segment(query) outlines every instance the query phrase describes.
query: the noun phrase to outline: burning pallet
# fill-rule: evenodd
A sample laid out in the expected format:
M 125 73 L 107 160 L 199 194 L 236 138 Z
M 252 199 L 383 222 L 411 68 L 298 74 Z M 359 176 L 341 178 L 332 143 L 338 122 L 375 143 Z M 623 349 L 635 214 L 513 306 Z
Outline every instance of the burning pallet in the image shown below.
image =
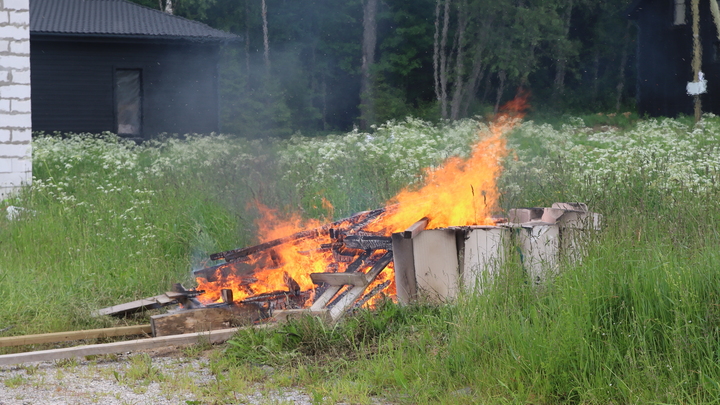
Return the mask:
M 373 224 L 387 213 L 387 209 L 363 212 L 336 222 L 249 247 L 212 254 L 211 259 L 226 261 L 214 266 L 194 271 L 199 287 L 188 291 L 177 283 L 172 292 L 101 310 L 95 314 L 123 316 L 131 312 L 177 304 L 183 308 L 150 318 L 154 335 L 158 336 L 240 326 L 271 320 L 282 320 L 308 314 L 325 318 L 333 322 L 384 294 L 393 296 L 401 303 L 409 303 L 420 295 L 442 301 L 454 299 L 462 288 L 476 293 L 482 291 L 482 281 L 492 277 L 504 260 L 508 243 L 515 245 L 529 276 L 538 284 L 554 272 L 561 257 L 576 259 L 582 256 L 582 240 L 587 230 L 599 229 L 600 215 L 589 212 L 584 204 L 555 203 L 551 208 L 510 209 L 509 218 L 495 218 L 492 225 L 472 226 L 455 226 L 426 230 L 430 220 L 423 218 L 404 231 L 387 236 L 373 230 Z
M 369 225 L 386 213 L 386 208 L 376 210 L 363 212 L 342 220 L 249 247 L 216 253 L 209 257 L 213 260 L 224 260 L 221 264 L 194 271 L 199 287 L 193 290 L 187 290 L 177 283 L 172 291 L 161 295 L 99 310 L 94 315 L 126 316 L 130 313 L 172 305 L 179 305 L 181 309 L 150 317 L 154 336 L 224 328 L 269 320 L 282 320 L 301 315 L 310 314 L 336 321 L 346 314 L 372 301 L 386 292 L 395 280 L 391 273 L 381 276 L 386 269 L 393 267 L 392 238 L 368 229 Z M 309 257 L 318 271 L 294 271 L 298 266 L 294 261 Z

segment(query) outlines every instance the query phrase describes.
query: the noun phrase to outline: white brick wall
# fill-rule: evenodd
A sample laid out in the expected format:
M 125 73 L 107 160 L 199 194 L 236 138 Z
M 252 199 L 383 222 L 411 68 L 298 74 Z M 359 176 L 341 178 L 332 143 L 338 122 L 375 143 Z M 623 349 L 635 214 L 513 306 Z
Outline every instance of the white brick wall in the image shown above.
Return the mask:
M 32 176 L 31 150 L 30 71 L 29 11 L 29 0 L 0 0 L 0 201 L 22 185 L 30 183 Z

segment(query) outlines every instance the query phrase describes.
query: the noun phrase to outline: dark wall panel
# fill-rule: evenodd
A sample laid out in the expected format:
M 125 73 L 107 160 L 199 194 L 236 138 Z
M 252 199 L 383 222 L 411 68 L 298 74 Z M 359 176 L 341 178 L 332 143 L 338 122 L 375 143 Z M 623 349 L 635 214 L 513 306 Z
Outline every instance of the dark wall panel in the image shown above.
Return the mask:
M 114 73 L 117 68 L 142 69 L 143 91 L 143 135 L 147 138 L 162 132 L 173 133 L 206 133 L 218 131 L 217 61 L 219 48 L 218 44 L 181 42 L 160 44 L 90 42 L 46 40 L 31 38 L 31 57 L 33 129 L 38 131 L 89 132 L 116 131 L 114 92 Z

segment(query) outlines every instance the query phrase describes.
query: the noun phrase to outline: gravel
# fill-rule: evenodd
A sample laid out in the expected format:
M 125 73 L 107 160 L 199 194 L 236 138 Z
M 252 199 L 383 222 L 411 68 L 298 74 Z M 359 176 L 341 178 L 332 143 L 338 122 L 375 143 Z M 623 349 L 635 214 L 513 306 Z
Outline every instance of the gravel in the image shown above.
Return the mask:
M 203 404 L 208 399 L 203 392 L 213 392 L 213 387 L 222 387 L 228 383 L 222 376 L 218 378 L 211 372 L 208 359 L 202 356 L 189 357 L 177 349 L 158 350 L 129 353 L 116 356 L 106 356 L 94 360 L 80 359 L 71 361 L 39 362 L 13 366 L 0 367 L 0 405 L 21 404 L 116 404 L 120 405 L 135 404 Z M 232 403 L 264 404 L 271 403 L 311 404 L 310 397 L 302 392 L 295 389 L 271 390 L 251 384 L 243 389 L 233 393 Z M 150 371 L 138 378 L 138 372 Z M 160 374 L 163 378 L 151 378 Z M 145 359 L 145 363 L 137 359 Z

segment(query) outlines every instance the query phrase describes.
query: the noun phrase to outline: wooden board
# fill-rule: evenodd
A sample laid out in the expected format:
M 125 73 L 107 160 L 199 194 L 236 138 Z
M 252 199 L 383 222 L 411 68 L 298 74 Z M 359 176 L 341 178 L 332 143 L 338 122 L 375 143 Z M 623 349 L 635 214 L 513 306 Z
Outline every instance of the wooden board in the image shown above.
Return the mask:
M 301 318 L 305 316 L 313 316 L 321 318 L 324 321 L 329 322 L 331 319 L 328 310 L 324 309 L 315 311 L 310 309 L 288 309 L 286 310 L 282 310 L 274 311 L 272 318 L 277 322 L 286 322 L 290 320 L 295 319 Z
M 92 312 L 93 317 L 108 315 L 121 316 L 144 310 L 154 309 L 177 303 L 177 300 L 169 297 L 165 294 L 163 294 L 156 296 L 147 298 L 109 307 Z
M 262 314 L 257 306 L 251 304 L 245 305 L 240 304 L 220 307 L 201 308 L 184 310 L 173 313 L 151 316 L 151 323 L 153 337 L 157 337 L 213 330 L 222 329 L 234 326 L 241 326 L 250 324 L 260 319 Z
M 404 233 L 392 233 L 393 245 L 393 255 L 397 296 L 398 300 L 400 304 L 406 305 L 417 299 L 417 285 L 415 271 L 415 266 L 413 252 L 413 240 L 404 237 Z
M 411 239 L 416 236 L 421 232 L 425 230 L 429 222 L 429 218 L 423 218 L 415 223 L 405 230 L 402 234 L 405 239 Z M 394 239 L 393 242 L 394 245 Z
M 208 332 L 201 332 L 188 334 L 110 343 L 40 351 L 15 354 L 0 355 L 0 366 L 41 361 L 51 361 L 59 359 L 81 357 L 93 355 L 102 355 L 126 352 L 136 350 L 144 350 L 170 346 L 179 346 L 195 344 L 202 341 L 206 341 L 210 343 L 219 343 L 227 341 L 237 332 L 238 327 Z
M 0 347 L 4 347 L 39 344 L 88 339 L 104 338 L 111 337 L 151 334 L 151 324 L 143 325 L 109 328 L 75 331 L 41 334 L 18 336 L 6 337 L 0 338 Z
M 373 282 L 375 279 L 386 267 L 392 260 L 392 251 L 387 251 L 381 258 L 368 272 L 367 274 L 363 274 L 366 280 L 366 285 L 359 286 L 355 286 L 351 289 L 334 304 L 330 311 L 330 316 L 333 321 L 339 320 L 356 300 L 363 294 L 369 284 Z
M 311 273 L 310 277 L 315 284 L 325 283 L 332 286 L 340 286 L 346 285 L 365 286 L 368 284 L 364 273 L 354 272 L 351 273 L 343 272 L 341 273 Z
M 418 295 L 422 295 L 431 300 L 442 302 L 456 298 L 459 288 L 459 282 L 460 278 L 456 230 L 450 229 L 434 229 L 424 231 L 412 239 L 413 243 L 413 255 Z
M 462 271 L 461 277 L 465 291 L 478 294 L 483 292 L 484 286 L 488 284 L 499 270 L 505 259 L 504 252 L 504 248 L 507 246 L 511 231 L 507 228 L 497 227 L 477 227 L 469 230 L 466 237 L 461 267 Z

